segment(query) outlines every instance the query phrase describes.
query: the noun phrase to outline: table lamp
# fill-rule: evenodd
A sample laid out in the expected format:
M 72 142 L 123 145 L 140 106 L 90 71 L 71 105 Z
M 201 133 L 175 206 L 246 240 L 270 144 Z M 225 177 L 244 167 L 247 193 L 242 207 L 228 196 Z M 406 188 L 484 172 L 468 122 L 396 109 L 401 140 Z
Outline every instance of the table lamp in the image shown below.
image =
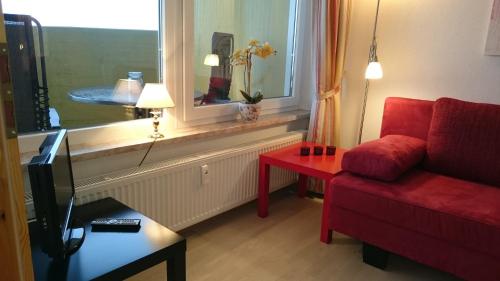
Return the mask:
M 210 66 L 219 66 L 219 56 L 216 54 L 208 54 L 205 56 L 204 63 L 205 65 Z
M 113 90 L 113 100 L 122 104 L 134 105 L 137 101 L 141 93 L 142 89 L 142 85 L 138 80 L 130 79 L 119 79 L 116 84 Z
M 377 3 L 376 13 L 374 27 L 373 31 L 372 42 L 370 46 L 369 59 L 369 63 L 366 69 L 365 74 L 365 78 L 368 79 L 379 79 L 383 78 L 383 72 L 382 67 L 379 61 L 378 62 L 377 50 L 377 46 L 376 35 L 378 19 L 380 3 L 380 0 L 378 0 Z
M 377 4 L 376 11 L 374 27 L 373 31 L 372 42 L 370 46 L 368 65 L 365 72 L 365 87 L 360 124 L 358 138 L 358 144 L 361 144 L 365 114 L 367 101 L 367 97 L 369 89 L 369 80 L 383 79 L 383 70 L 381 65 L 378 59 L 377 52 L 377 44 L 376 35 L 378 20 L 380 4 L 380 0 L 377 0 Z
M 149 136 L 152 138 L 161 138 L 165 136 L 158 132 L 159 121 L 158 117 L 161 112 L 161 109 L 174 107 L 174 103 L 171 98 L 165 85 L 157 83 L 146 83 L 144 88 L 135 107 L 148 109 L 152 109 L 151 114 L 153 114 L 153 123 L 154 131 L 152 135 Z

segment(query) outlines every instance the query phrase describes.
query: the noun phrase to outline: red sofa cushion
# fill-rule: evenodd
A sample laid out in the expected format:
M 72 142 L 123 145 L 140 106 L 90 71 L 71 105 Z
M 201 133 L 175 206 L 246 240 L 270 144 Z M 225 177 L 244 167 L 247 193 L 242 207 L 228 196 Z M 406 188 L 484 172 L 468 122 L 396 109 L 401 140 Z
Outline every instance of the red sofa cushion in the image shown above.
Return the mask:
M 396 179 L 402 174 L 420 162 L 425 155 L 426 147 L 426 142 L 420 139 L 401 135 L 388 135 L 384 137 L 373 141 L 364 143 L 344 153 L 342 164 L 342 169 L 356 174 L 376 179 L 388 181 L 392 181 Z
M 447 98 L 441 98 L 434 103 L 434 114 L 432 119 L 428 137 L 426 167 L 431 171 L 464 179 L 500 186 L 500 105 L 485 104 L 468 102 Z
M 389 97 L 385 100 L 380 137 L 388 135 L 404 135 L 419 138 L 426 141 L 432 117 L 434 101 L 423 100 L 395 97 Z
M 331 204 L 338 207 L 354 211 L 363 215 L 423 234 L 428 235 L 467 249 L 486 253 L 499 258 L 500 254 L 500 189 L 490 186 L 449 177 L 417 169 L 414 169 L 396 182 L 383 182 L 355 176 L 347 172 L 343 172 L 334 178 L 332 183 L 333 187 L 330 194 Z

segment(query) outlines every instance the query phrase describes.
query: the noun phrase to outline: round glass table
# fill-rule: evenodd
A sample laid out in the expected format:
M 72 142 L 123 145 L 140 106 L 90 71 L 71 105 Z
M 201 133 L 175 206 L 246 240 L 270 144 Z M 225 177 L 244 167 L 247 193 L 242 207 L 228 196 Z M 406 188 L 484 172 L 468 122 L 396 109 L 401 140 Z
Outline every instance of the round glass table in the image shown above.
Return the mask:
M 72 101 L 91 104 L 117 105 L 128 107 L 134 107 L 137 102 L 139 95 L 123 94 L 115 95 L 113 94 L 114 86 L 102 86 L 98 87 L 91 87 L 83 88 L 72 90 L 67 94 Z
M 148 111 L 144 109 L 140 109 L 135 107 L 140 94 L 139 95 L 127 94 L 114 94 L 114 86 L 100 86 L 98 87 L 91 87 L 83 88 L 72 90 L 68 93 L 68 97 L 73 101 L 81 103 L 103 105 L 116 105 L 120 106 L 125 107 L 125 111 L 126 117 L 130 119 L 148 118 Z

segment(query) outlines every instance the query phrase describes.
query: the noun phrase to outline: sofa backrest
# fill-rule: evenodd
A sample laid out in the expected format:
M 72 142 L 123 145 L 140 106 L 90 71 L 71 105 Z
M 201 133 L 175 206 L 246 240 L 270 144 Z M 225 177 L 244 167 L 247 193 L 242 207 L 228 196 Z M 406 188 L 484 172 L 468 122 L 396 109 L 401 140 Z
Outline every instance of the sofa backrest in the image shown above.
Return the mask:
M 500 105 L 469 102 L 448 98 L 440 98 L 435 102 L 432 120 L 427 141 L 427 157 L 425 167 L 431 171 L 455 177 L 473 181 L 481 182 L 500 187 Z
M 386 99 L 384 109 L 380 137 L 387 135 L 404 135 L 418 138 L 423 140 L 427 140 L 428 133 L 433 112 L 433 101 L 394 97 L 390 97 Z

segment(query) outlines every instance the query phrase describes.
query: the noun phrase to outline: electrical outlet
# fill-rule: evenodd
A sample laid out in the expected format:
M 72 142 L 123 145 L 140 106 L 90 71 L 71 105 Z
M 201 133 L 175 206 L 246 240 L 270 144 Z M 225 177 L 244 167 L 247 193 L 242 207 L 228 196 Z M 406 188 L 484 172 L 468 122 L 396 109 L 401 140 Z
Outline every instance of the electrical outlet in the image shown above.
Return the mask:
M 207 164 L 205 164 L 201 166 L 201 185 L 205 185 L 209 184 L 210 180 L 209 173 L 209 169 Z

